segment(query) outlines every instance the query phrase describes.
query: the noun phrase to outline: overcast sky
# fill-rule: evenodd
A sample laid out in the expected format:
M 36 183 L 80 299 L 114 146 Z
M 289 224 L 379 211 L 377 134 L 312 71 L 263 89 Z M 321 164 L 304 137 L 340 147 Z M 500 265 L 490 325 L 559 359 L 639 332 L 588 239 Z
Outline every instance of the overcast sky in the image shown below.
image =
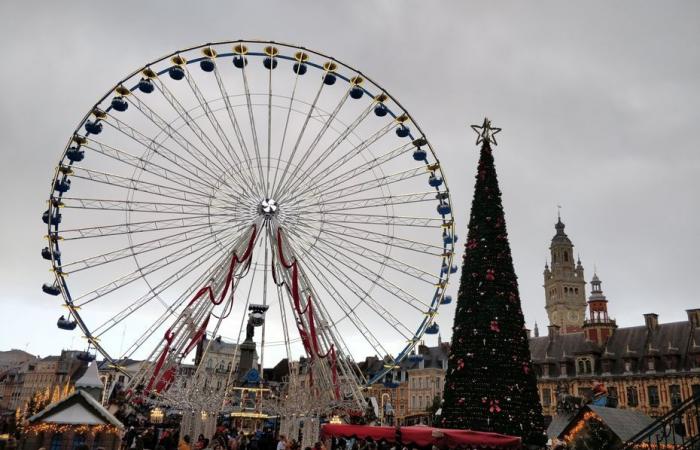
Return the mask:
M 177 49 L 216 40 L 259 38 L 299 44 L 333 56 L 356 67 L 388 89 L 410 111 L 432 143 L 443 164 L 451 190 L 460 236 L 465 237 L 478 153 L 469 124 L 481 122 L 486 114 L 502 129 L 495 155 L 504 201 L 507 223 L 527 323 L 546 325 L 542 272 L 559 204 L 566 227 L 590 279 L 595 264 L 609 300 L 609 310 L 620 326 L 641 325 L 643 312 L 658 312 L 661 322 L 685 320 L 685 309 L 700 307 L 697 285 L 700 215 L 697 205 L 700 169 L 697 129 L 700 122 L 700 2 L 587 1 L 581 2 L 388 1 L 311 2 L 197 2 L 172 0 L 153 2 L 0 2 L 0 47 L 2 51 L 0 125 L 2 140 L 4 200 L 0 223 L 0 303 L 0 349 L 19 348 L 45 355 L 84 345 L 75 333 L 60 332 L 54 323 L 62 311 L 56 298 L 41 294 L 40 285 L 50 279 L 49 265 L 39 257 L 46 228 L 41 221 L 52 173 L 68 136 L 94 102 L 122 77 L 150 60 Z M 452 324 L 453 305 L 438 318 L 446 336 Z

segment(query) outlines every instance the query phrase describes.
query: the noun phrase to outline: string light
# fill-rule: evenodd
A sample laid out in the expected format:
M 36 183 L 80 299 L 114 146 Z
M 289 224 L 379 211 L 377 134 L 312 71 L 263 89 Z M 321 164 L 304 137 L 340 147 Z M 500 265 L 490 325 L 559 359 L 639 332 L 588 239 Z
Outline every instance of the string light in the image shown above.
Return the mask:
M 88 434 L 94 435 L 99 433 L 116 434 L 120 434 L 120 429 L 115 426 L 108 424 L 91 425 L 85 424 L 62 424 L 43 422 L 44 423 L 30 424 L 25 429 L 25 433 L 32 434 L 48 433 L 53 434 L 58 434 L 70 432 L 83 435 Z

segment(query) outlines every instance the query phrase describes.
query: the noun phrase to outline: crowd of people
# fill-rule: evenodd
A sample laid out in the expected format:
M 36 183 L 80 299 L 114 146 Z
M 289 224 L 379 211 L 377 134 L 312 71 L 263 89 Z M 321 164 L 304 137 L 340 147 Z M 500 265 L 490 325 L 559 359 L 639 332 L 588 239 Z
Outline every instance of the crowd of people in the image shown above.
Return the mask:
M 296 439 L 289 439 L 281 434 L 276 440 L 272 429 L 259 430 L 252 433 L 246 433 L 224 425 L 219 427 L 210 439 L 201 434 L 195 439 L 191 436 L 187 435 L 180 436 L 176 429 L 157 429 L 153 427 L 139 430 L 132 426 L 126 432 L 123 437 L 121 450 L 302 450 Z M 303 450 L 326 450 L 322 443 L 318 443 L 314 448 L 308 446 Z

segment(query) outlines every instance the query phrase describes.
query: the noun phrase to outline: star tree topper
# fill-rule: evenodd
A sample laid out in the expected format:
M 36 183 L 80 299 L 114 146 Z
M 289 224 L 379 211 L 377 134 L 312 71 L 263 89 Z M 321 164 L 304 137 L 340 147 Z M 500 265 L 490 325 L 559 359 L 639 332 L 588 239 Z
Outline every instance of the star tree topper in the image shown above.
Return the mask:
M 495 138 L 496 134 L 501 131 L 501 128 L 491 127 L 491 121 L 487 118 L 485 118 L 483 123 L 481 126 L 477 125 L 471 125 L 471 127 L 478 135 L 476 143 L 477 145 L 484 141 L 497 145 L 497 142 Z

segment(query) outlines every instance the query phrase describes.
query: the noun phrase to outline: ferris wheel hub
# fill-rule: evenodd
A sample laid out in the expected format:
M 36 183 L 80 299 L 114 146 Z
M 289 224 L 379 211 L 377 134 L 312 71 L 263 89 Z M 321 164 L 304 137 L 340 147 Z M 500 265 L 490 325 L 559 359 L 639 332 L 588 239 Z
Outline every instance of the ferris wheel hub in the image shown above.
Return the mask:
M 274 199 L 266 198 L 261 203 L 259 209 L 261 214 L 265 216 L 266 218 L 270 218 L 276 215 L 278 211 L 278 204 Z

